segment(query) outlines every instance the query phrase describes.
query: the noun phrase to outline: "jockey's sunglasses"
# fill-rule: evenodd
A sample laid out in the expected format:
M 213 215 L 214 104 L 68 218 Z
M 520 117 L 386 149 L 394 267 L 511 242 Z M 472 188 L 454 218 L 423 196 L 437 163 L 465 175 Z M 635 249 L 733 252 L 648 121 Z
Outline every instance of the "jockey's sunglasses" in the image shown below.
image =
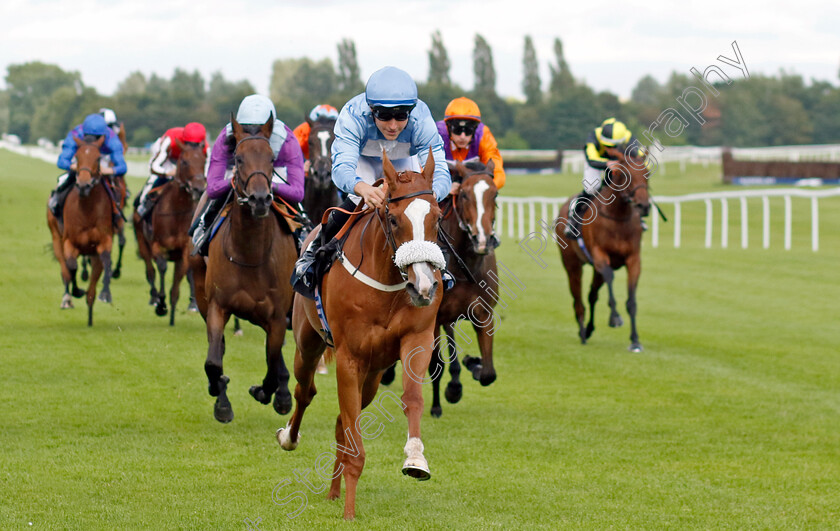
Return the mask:
M 472 121 L 466 121 L 464 122 L 454 123 L 450 125 L 450 134 L 454 136 L 464 134 L 468 136 L 472 136 L 475 132 L 479 123 Z
M 371 111 L 373 115 L 377 120 L 385 122 L 392 120 L 402 121 L 406 121 L 414 107 L 415 106 L 398 106 L 396 107 L 373 107 Z

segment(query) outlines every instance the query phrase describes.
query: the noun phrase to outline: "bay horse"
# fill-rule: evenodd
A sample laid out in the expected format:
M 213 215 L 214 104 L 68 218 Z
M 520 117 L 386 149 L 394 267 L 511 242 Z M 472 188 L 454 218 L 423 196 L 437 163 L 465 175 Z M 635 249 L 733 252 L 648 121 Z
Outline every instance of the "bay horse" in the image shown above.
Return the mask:
M 650 211 L 650 199 L 648 189 L 649 170 L 645 158 L 625 151 L 623 146 L 606 149 L 609 156 L 616 161 L 607 172 L 603 185 L 590 206 L 583 220 L 579 237 L 572 241 L 563 234 L 569 215 L 570 199 L 562 206 L 555 224 L 555 238 L 560 248 L 562 262 L 567 273 L 581 343 L 585 344 L 594 331 L 594 314 L 599 290 L 603 284 L 607 284 L 610 310 L 609 327 L 622 327 L 623 321 L 617 311 L 613 288 L 614 271 L 624 266 L 627 270 L 628 280 L 628 297 L 625 305 L 631 321 L 630 351 L 640 352 L 644 349 L 639 341 L 636 325 L 636 291 L 641 271 L 641 249 L 642 229 L 641 218 Z M 585 309 L 582 298 L 582 271 L 585 264 L 591 264 L 595 269 L 588 297 L 590 308 L 589 322 L 585 324 Z
M 305 182 L 305 193 L 303 201 L 303 206 L 308 218 L 318 223 L 322 218 L 325 211 L 330 207 L 337 206 L 339 202 L 338 190 L 332 180 L 331 173 L 332 166 L 331 153 L 331 147 L 335 137 L 334 133 L 335 119 L 321 119 L 310 123 L 309 147 L 310 163 L 309 170 Z
M 100 149 L 105 137 L 93 140 L 74 137 L 77 147 L 76 155 L 76 181 L 74 187 L 67 195 L 61 220 L 57 219 L 47 207 L 47 222 L 51 232 L 54 254 L 61 267 L 61 274 L 65 290 L 61 304 L 62 309 L 73 308 L 72 297 L 80 297 L 86 293 L 77 287 L 78 256 L 90 257 L 91 263 L 90 281 L 86 296 L 88 311 L 88 327 L 93 325 L 93 307 L 96 297 L 97 283 L 104 270 L 103 287 L 98 299 L 107 303 L 112 303 L 110 283 L 112 277 L 111 262 L 111 253 L 114 232 L 113 215 L 115 211 L 114 190 L 109 180 L 102 175 L 100 166 L 101 156 Z
M 349 231 L 339 260 L 323 278 L 320 291 L 326 321 L 332 332 L 340 413 L 336 421 L 336 454 L 328 499 L 336 499 L 340 496 L 342 474 L 346 484 L 344 519 L 354 519 L 357 484 L 365 462 L 362 438 L 372 438 L 360 425 L 363 416 L 370 417 L 373 413 L 361 411 L 371 403 L 377 391 L 383 371 L 398 360 L 402 360 L 404 393 L 399 404 L 408 418 L 408 438 L 404 451 L 407 457 L 402 468 L 402 473 L 423 481 L 430 478 L 430 470 L 424 456 L 420 430 L 423 402 L 421 381 L 428 367 L 433 345 L 435 319 L 440 303 L 440 270 L 445 265 L 442 253 L 437 244 L 437 227 L 440 211 L 432 189 L 434 162 L 431 152 L 422 172 L 405 171 L 397 173 L 387 156 L 382 154 L 387 200 L 381 208 L 365 210 Z M 292 450 L 297 447 L 303 415 L 316 393 L 314 378 L 316 367 L 329 339 L 319 319 L 315 302 L 297 293 L 293 311 L 293 328 L 296 342 L 295 365 L 295 410 L 287 426 L 277 431 L 277 439 L 283 449 Z M 319 230 L 313 230 L 307 240 L 315 238 Z
M 476 380 L 486 387 L 495 381 L 496 373 L 493 364 L 493 337 L 497 322 L 493 311 L 498 301 L 498 280 L 495 251 L 498 241 L 494 233 L 497 189 L 493 180 L 494 163 L 492 159 L 486 167 L 480 163 L 457 163 L 453 170 L 453 180 L 461 179 L 459 194 L 450 197 L 443 208 L 440 230 L 450 249 L 447 258 L 447 269 L 456 279 L 454 287 L 444 293 L 435 328 L 435 347 L 429 369 L 433 382 L 432 416 L 440 417 L 442 413 L 440 401 L 440 383 L 443 373 L 444 359 L 441 355 L 440 328 L 444 328 L 449 354 L 449 371 L 451 379 L 444 394 L 448 402 L 457 403 L 462 396 L 461 371 L 457 353 L 454 327 L 460 319 L 469 319 L 477 335 L 480 358 L 465 355 L 464 364 Z
M 210 243 L 207 260 L 197 255 L 189 260 L 193 270 L 198 308 L 206 322 L 208 348 L 205 369 L 209 384 L 209 394 L 217 398 L 214 407 L 214 417 L 221 423 L 233 421 L 233 411 L 225 390 L 230 379 L 223 372 L 223 357 L 225 352 L 224 329 L 232 314 L 262 328 L 266 333 L 266 355 L 267 371 L 262 384 L 252 386 L 248 392 L 260 403 L 268 405 L 274 393 L 273 407 L 281 416 L 291 410 L 291 395 L 288 390 L 289 373 L 283 360 L 282 351 L 287 325 L 287 316 L 293 300 L 293 290 L 289 281 L 297 255 L 291 230 L 284 230 L 271 210 L 273 199 L 271 184 L 274 156 L 269 140 L 274 122 L 271 118 L 263 125 L 241 125 L 231 116 L 234 142 L 234 173 L 232 184 L 235 198 L 225 220 Z
M 140 256 L 144 260 L 146 268 L 146 279 L 150 286 L 150 303 L 155 305 L 155 313 L 159 316 L 165 316 L 167 312 L 165 288 L 165 275 L 169 260 L 175 265 L 170 293 L 170 326 L 174 326 L 175 309 L 179 298 L 181 281 L 189 269 L 189 246 L 190 238 L 187 233 L 198 201 L 206 186 L 205 166 L 206 162 L 205 144 L 184 143 L 180 140 L 176 140 L 181 155 L 178 161 L 174 178 L 161 187 L 158 200 L 147 220 L 142 219 L 136 211 L 132 218 Z M 195 299 L 194 283 L 189 275 L 191 300 Z M 155 264 L 159 273 L 160 287 L 156 287 L 156 277 Z

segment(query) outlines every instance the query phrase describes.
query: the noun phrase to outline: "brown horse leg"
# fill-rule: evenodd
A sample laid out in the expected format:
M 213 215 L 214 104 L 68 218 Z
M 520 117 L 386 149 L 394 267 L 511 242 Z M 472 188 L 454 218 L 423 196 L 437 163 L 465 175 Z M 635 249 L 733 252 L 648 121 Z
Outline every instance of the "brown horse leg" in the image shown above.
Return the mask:
M 60 309 L 72 309 L 73 307 L 70 291 L 71 276 L 64 257 L 63 250 L 63 245 L 61 236 L 56 219 L 48 209 L 47 214 L 48 225 L 51 233 L 54 255 L 60 266 L 61 276 L 64 287 L 64 292 Z
M 590 318 L 585 330 L 585 338 L 590 338 L 595 328 L 595 310 L 598 299 L 598 294 L 601 287 L 604 283 L 604 277 L 599 271 L 595 270 L 589 292 L 588 298 L 590 313 Z
M 189 266 L 189 259 L 187 259 L 187 270 L 186 274 L 190 290 L 190 299 L 188 307 L 188 311 L 193 312 L 197 312 L 199 311 L 197 303 L 195 288 L 195 280 L 193 270 Z M 189 249 L 185 249 L 185 253 L 187 253 Z
M 342 472 L 346 488 L 344 511 L 344 519 L 349 520 L 355 519 L 355 500 L 358 481 L 363 469 L 365 461 L 365 452 L 362 439 L 358 431 L 357 420 L 361 412 L 361 385 L 360 378 L 362 371 L 358 363 L 346 349 L 338 347 L 336 354 L 337 361 L 336 365 L 338 397 L 339 401 L 341 424 L 343 428 L 344 442 L 336 449 L 342 454 L 341 461 L 343 468 Z M 425 374 L 426 365 L 420 375 Z M 420 405 L 422 409 L 422 395 Z
M 434 340 L 433 331 L 427 333 L 403 336 L 400 354 L 403 368 L 403 390 L 402 401 L 408 421 L 408 440 L 404 449 L 406 456 L 402 470 L 403 474 L 422 480 L 430 479 L 430 474 L 428 464 L 423 454 L 420 425 L 423 407 L 422 384 L 420 377 L 424 376 L 428 369 L 431 355 L 431 350 Z
M 172 283 L 170 294 L 170 303 L 171 307 L 170 312 L 170 326 L 174 326 L 174 318 L 176 306 L 180 296 L 180 285 L 188 269 L 188 256 L 186 248 L 184 248 L 179 259 L 174 262 L 174 267 Z
M 493 383 L 497 378 L 493 363 L 493 335 L 495 331 L 495 324 L 492 313 L 487 316 L 488 321 L 482 321 L 482 324 L 472 323 L 478 339 L 478 344 L 482 359 L 481 363 L 482 367 L 480 374 L 479 380 L 482 386 L 487 386 Z
M 80 298 L 85 295 L 85 291 L 81 290 L 78 286 L 76 278 L 77 278 L 79 252 L 69 241 L 65 240 L 63 247 L 63 253 L 65 265 L 68 272 L 68 281 L 71 288 L 70 294 L 75 298 Z
M 86 298 L 88 309 L 88 326 L 92 326 L 93 322 L 93 306 L 96 299 L 96 289 L 98 281 L 103 271 L 103 266 L 102 259 L 97 256 L 91 256 L 91 267 L 90 282 Z
M 284 450 L 294 450 L 297 446 L 299 439 L 299 431 L 305 411 L 317 393 L 317 389 L 314 382 L 314 376 L 318 363 L 326 346 L 317 333 L 308 323 L 304 322 L 302 328 L 297 335 L 297 343 L 294 362 L 294 371 L 297 382 L 295 390 L 295 410 L 286 427 L 277 431 L 278 442 Z M 299 311 L 303 313 L 302 307 Z
M 220 422 L 227 423 L 233 420 L 233 414 L 232 407 L 226 395 L 226 389 L 229 379 L 223 372 L 224 340 L 224 328 L 230 316 L 219 307 L 215 302 L 211 301 L 208 305 L 206 319 L 208 342 L 208 352 L 205 364 L 205 371 L 207 375 L 209 384 L 209 395 L 217 397 L 214 407 L 214 417 Z
M 105 249 L 101 250 L 98 257 L 100 263 L 104 270 L 103 287 L 99 295 L 99 300 L 106 303 L 112 303 L 112 297 L 110 289 L 110 282 L 112 277 L 111 260 L 110 241 L 108 241 L 107 246 L 103 245 L 98 246 L 101 248 L 105 246 Z M 94 287 L 94 294 L 95 292 L 95 283 L 92 276 L 91 283 Z M 92 263 L 92 275 L 95 268 Z
M 631 343 L 629 350 L 633 352 L 641 352 L 643 349 L 638 337 L 636 325 L 636 313 L 637 309 L 636 302 L 636 290 L 641 271 L 641 254 L 637 253 L 630 256 L 626 261 L 626 265 L 628 273 L 628 298 L 626 304 L 626 308 L 630 317 L 631 325 L 631 333 L 630 337 Z
M 573 307 L 575 314 L 576 321 L 579 328 L 579 336 L 582 344 L 585 344 L 589 336 L 585 327 L 585 309 L 582 297 L 582 286 L 583 264 L 579 258 L 569 249 L 560 251 L 563 264 L 567 274 L 569 286 L 573 299 Z
M 274 407 L 278 414 L 285 415 L 291 410 L 291 395 L 288 390 L 288 384 L 289 374 L 282 355 L 282 348 L 286 330 L 285 314 L 272 321 L 268 326 L 266 342 L 266 355 L 267 371 L 261 386 L 252 386 L 248 391 L 259 403 L 268 404 L 271 400 L 272 395 L 276 392 Z
M 613 289 L 614 270 L 609 266 L 604 266 L 602 270 L 600 271 L 604 281 L 607 285 L 609 296 L 608 302 L 611 310 L 609 322 L 609 327 L 619 327 L 623 325 L 622 317 L 618 313 L 616 307 L 616 302 Z
M 460 401 L 462 397 L 462 385 L 460 381 L 461 365 L 458 359 L 457 347 L 454 328 L 456 323 L 450 323 L 443 326 L 447 340 L 447 346 L 449 353 L 449 372 L 451 379 L 445 391 L 445 397 L 448 402 L 454 404 Z
M 160 285 L 158 291 L 157 289 L 158 296 L 155 309 L 155 314 L 162 317 L 167 315 L 168 311 L 166 304 L 165 287 L 165 276 L 168 266 L 167 258 L 163 250 L 156 243 L 152 243 L 152 248 L 154 259 L 159 275 Z
M 346 447 L 341 415 L 337 415 L 335 431 L 336 447 L 336 458 L 334 464 L 333 474 L 330 489 L 327 495 L 327 500 L 335 500 L 340 497 L 341 489 L 342 474 L 344 469 L 342 463 L 344 454 L 339 448 Z

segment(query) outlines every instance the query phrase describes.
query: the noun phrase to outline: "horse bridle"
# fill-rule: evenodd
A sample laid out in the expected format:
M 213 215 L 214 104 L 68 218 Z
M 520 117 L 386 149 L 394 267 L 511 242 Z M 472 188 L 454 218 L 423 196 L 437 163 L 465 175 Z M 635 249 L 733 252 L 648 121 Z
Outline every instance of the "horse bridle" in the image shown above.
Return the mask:
M 468 225 L 462 218 L 458 209 L 457 200 L 457 196 L 453 196 L 453 210 L 461 230 L 467 233 L 471 241 L 476 242 L 476 237 L 472 234 Z M 493 231 L 488 237 L 488 245 L 492 246 L 495 249 L 501 244 Z M 477 171 L 470 174 L 469 177 L 476 175 L 483 175 L 488 176 L 491 180 L 494 176 L 490 172 L 484 171 Z M 480 219 L 476 222 L 480 223 Z
M 240 174 L 239 169 L 239 165 L 235 157 L 234 162 L 236 172 L 234 178 L 233 188 L 235 193 L 237 202 L 241 205 L 247 204 L 249 200 L 248 196 L 245 192 L 251 179 L 255 176 L 262 175 L 267 181 L 269 188 L 271 187 L 272 177 L 260 169 L 250 173 L 244 180 L 242 184 L 242 191 L 240 191 L 237 185 L 240 180 L 235 177 Z M 250 135 L 238 141 L 234 149 L 234 155 L 236 155 L 240 145 L 249 140 L 262 140 L 270 144 L 269 138 L 259 135 Z

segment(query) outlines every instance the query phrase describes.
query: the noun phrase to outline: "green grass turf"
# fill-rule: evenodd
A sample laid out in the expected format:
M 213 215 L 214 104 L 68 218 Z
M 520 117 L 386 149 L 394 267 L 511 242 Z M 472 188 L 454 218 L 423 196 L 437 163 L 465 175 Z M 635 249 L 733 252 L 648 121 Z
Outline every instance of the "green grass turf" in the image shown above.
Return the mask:
M 446 404 L 442 419 L 429 418 L 430 389 L 426 389 L 423 437 L 433 479 L 420 483 L 400 475 L 406 429 L 404 417 L 387 423 L 380 437 L 366 442 L 367 462 L 358 489 L 356 529 L 752 528 L 835 528 L 840 520 L 840 333 L 836 324 L 840 294 L 840 200 L 821 200 L 821 251 L 811 253 L 808 218 L 794 224 L 794 249 L 783 251 L 777 226 L 768 251 L 758 245 L 703 248 L 702 212 L 684 217 L 683 248 L 651 247 L 647 232 L 639 297 L 639 330 L 645 353 L 628 353 L 629 328 L 608 329 L 605 290 L 598 306 L 594 335 L 587 346 L 579 345 L 564 274 L 555 248 L 545 250 L 546 269 L 541 269 L 507 237 L 497 254 L 525 287 L 499 311 L 502 323 L 495 339 L 497 382 L 486 388 L 466 380 L 461 404 Z M 247 325 L 244 337 L 229 337 L 225 368 L 236 419 L 227 426 L 214 421 L 203 368 L 206 346 L 203 321 L 180 304 L 173 329 L 148 306 L 148 290 L 130 231 L 123 276 L 112 284 L 114 304 L 95 303 L 93 328 L 87 328 L 84 302 L 71 311 L 58 310 L 62 290 L 44 216 L 46 198 L 58 172 L 53 166 L 0 151 L 0 243 L 3 247 L 0 306 L 3 422 L 0 439 L 0 529 L 247 529 L 246 518 L 262 529 L 340 527 L 343 502 L 328 502 L 295 482 L 295 472 L 313 468 L 319 454 L 331 449 L 337 404 L 333 374 L 315 377 L 320 391 L 304 420 L 302 445 L 294 452 L 280 451 L 273 432 L 287 421 L 249 397 L 248 387 L 260 381 L 265 370 L 262 333 Z M 579 177 L 565 176 L 510 177 L 506 195 L 560 195 L 578 190 Z M 715 189 L 714 168 L 690 167 L 688 175 L 668 174 L 655 192 L 663 195 Z M 296 505 L 279 506 L 271 500 L 274 486 L 292 479 L 281 495 L 303 490 L 309 506 L 293 521 L 286 516 Z M 623 315 L 625 274 L 618 273 L 616 289 Z M 136 193 L 143 180 L 130 178 L 129 185 Z M 554 190 L 540 184 L 564 183 Z M 293 354 L 290 335 L 287 362 Z

